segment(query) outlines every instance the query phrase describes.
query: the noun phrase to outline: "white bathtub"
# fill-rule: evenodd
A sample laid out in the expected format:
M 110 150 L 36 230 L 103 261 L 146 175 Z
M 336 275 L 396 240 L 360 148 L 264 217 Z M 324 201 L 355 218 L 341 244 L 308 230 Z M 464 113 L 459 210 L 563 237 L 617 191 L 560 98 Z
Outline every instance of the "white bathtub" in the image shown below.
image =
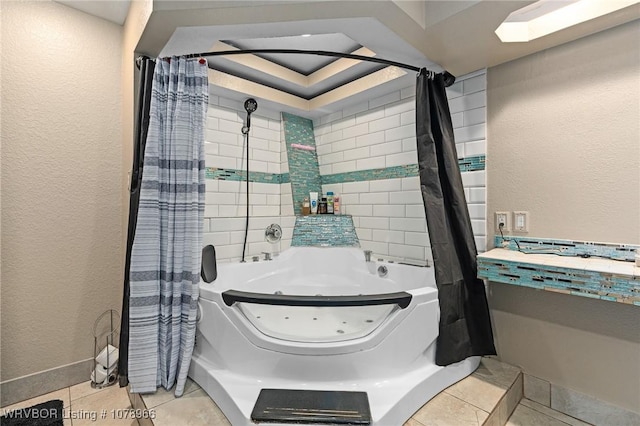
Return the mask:
M 234 426 L 252 425 L 251 413 L 261 388 L 367 392 L 373 425 L 400 426 L 417 410 L 440 391 L 473 372 L 479 364 L 480 357 L 473 357 L 446 367 L 435 366 L 435 341 L 438 334 L 439 307 L 432 268 L 377 262 L 366 262 L 362 250 L 351 248 L 292 247 L 272 261 L 218 265 L 218 279 L 210 284 L 202 283 L 200 291 L 200 317 L 197 328 L 197 341 L 189 374 L 214 400 Z M 270 299 L 261 302 L 292 304 L 327 304 L 350 305 L 361 303 L 382 303 L 370 306 L 336 306 L 332 307 L 290 306 L 234 302 L 234 300 Z M 387 277 L 380 277 L 377 270 L 382 264 L 388 268 Z M 291 295 L 304 296 L 297 298 L 286 298 Z

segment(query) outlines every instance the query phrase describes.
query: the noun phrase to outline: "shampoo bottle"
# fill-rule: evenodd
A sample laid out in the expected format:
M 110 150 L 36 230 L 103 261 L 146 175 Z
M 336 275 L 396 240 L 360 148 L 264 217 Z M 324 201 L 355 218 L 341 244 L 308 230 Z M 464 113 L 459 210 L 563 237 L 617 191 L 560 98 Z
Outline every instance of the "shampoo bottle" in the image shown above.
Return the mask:
M 327 214 L 334 214 L 334 195 L 332 191 L 328 191 L 327 194 Z
M 318 192 L 310 192 L 311 215 L 312 214 L 317 214 L 318 206 Z

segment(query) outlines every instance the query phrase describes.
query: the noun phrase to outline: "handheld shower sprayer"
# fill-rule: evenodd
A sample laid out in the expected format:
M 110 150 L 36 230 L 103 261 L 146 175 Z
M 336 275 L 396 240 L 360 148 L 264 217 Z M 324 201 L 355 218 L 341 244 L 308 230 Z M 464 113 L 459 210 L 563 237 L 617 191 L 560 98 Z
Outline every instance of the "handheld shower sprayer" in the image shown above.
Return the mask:
M 245 231 L 243 247 L 242 258 L 241 262 L 245 263 L 245 254 L 247 246 L 247 240 L 249 224 L 249 212 L 250 204 L 249 193 L 251 176 L 249 172 L 249 133 L 251 124 L 250 120 L 251 114 L 257 110 L 257 104 L 256 100 L 252 98 L 248 98 L 244 103 L 244 108 L 247 113 L 245 126 L 242 127 L 241 132 L 246 138 L 246 208 L 247 206 L 246 212 Z
M 242 133 L 246 135 L 249 132 L 251 124 L 250 121 L 251 114 L 257 110 L 257 103 L 255 99 L 251 98 L 248 98 L 244 103 L 244 108 L 247 113 L 246 122 L 242 129 Z

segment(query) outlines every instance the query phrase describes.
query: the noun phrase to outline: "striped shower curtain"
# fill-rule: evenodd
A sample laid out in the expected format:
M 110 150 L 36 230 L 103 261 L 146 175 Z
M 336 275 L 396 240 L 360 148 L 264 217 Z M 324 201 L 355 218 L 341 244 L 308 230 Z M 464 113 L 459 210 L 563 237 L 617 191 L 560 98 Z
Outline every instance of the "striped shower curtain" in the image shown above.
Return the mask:
M 144 160 L 137 225 L 131 255 L 130 288 L 128 373 L 132 392 L 142 393 L 155 392 L 158 386 L 169 389 L 176 385 L 175 396 L 182 396 L 194 345 L 201 264 L 202 232 L 205 199 L 204 130 L 208 100 L 208 67 L 204 61 L 174 57 L 157 61 L 154 73 L 148 132 Z

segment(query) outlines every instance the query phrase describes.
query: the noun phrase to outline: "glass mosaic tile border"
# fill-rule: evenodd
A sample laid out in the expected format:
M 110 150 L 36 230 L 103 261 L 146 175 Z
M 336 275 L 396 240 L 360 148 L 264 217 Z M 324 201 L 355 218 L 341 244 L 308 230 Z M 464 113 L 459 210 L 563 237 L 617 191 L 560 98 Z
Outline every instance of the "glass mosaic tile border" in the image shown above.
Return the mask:
M 418 175 L 418 164 L 411 164 L 402 166 L 395 166 L 384 168 L 325 175 L 320 176 L 322 184 L 329 184 L 400 178 L 409 177 L 413 177 Z M 216 180 L 246 181 L 246 172 L 242 170 L 223 168 L 206 167 L 206 178 Z M 278 184 L 291 182 L 291 177 L 289 173 L 276 174 L 250 171 L 250 182 L 272 183 Z M 458 160 L 461 168 L 461 172 L 484 170 L 484 156 L 462 158 Z
M 390 179 L 409 177 L 413 177 L 418 175 L 418 164 L 408 164 L 410 165 L 394 166 L 383 168 L 339 173 L 321 176 L 322 184 L 333 184 L 364 181 Z M 478 171 L 485 170 L 485 154 L 484 155 L 469 157 L 457 159 L 461 172 Z
M 640 276 L 618 274 L 592 270 L 563 267 L 490 258 L 478 256 L 478 277 L 484 279 L 495 282 L 509 284 L 567 294 L 640 306 Z
M 411 164 L 409 165 L 397 166 L 375 169 L 348 172 L 326 175 L 322 175 L 322 184 L 333 184 L 365 181 L 389 179 L 409 177 L 413 177 L 418 175 L 418 164 Z
M 477 155 L 479 156 L 474 156 L 462 158 L 458 159 L 458 163 L 461 172 L 474 171 L 478 171 L 485 170 L 486 156 L 484 155 Z
M 205 171 L 206 179 L 236 181 L 246 181 L 246 171 L 242 170 L 221 168 L 206 167 Z M 259 172 L 250 171 L 249 176 L 249 181 L 252 182 L 278 184 L 290 182 L 290 178 L 289 173 L 285 173 L 279 174 Z
M 402 166 L 395 166 L 384 168 L 325 175 L 320 176 L 322 184 L 329 184 L 400 178 L 409 177 L 413 177 L 418 175 L 418 164 L 411 164 Z M 219 180 L 246 181 L 246 172 L 242 170 L 223 168 L 206 167 L 206 179 Z M 250 182 L 271 183 L 278 184 L 291 182 L 291 178 L 290 173 L 285 173 L 279 174 L 250 171 Z M 461 172 L 484 170 L 484 156 L 462 158 L 458 160 L 461 168 Z
M 500 248 L 529 253 L 548 254 L 554 254 L 564 256 L 593 257 L 601 257 L 616 260 L 634 262 L 636 250 L 640 251 L 640 245 L 607 243 L 574 241 L 570 240 L 538 238 L 534 238 L 518 236 L 506 236 L 504 238 L 495 234 L 494 241 L 494 246 Z M 520 245 L 520 251 L 515 241 Z M 503 247 L 503 241 L 507 244 Z
M 361 247 L 356 233 L 351 215 L 310 215 L 308 216 L 297 216 L 293 231 L 291 246 L 310 246 L 333 247 Z

